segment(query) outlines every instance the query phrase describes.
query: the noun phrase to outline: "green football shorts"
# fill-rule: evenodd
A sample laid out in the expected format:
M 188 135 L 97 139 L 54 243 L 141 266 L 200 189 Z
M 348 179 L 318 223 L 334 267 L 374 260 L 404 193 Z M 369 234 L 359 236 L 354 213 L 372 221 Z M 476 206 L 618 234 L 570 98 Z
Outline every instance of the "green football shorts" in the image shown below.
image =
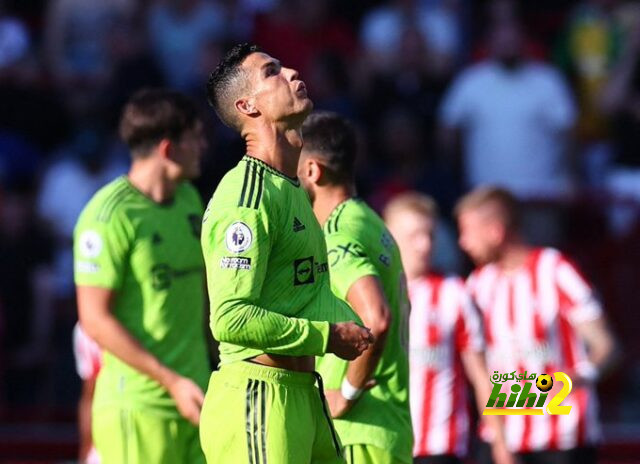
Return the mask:
M 372 445 L 356 444 L 358 445 L 349 445 L 345 446 L 343 451 L 346 459 L 347 464 L 411 464 L 411 460 L 407 461 L 403 461 L 394 456 L 386 450 Z
M 205 460 L 200 445 L 198 435 L 198 429 L 184 418 L 173 418 L 151 410 L 141 410 L 122 409 L 115 407 L 102 407 L 93 410 L 92 419 L 92 434 L 95 446 L 103 464 L 170 464 L 183 463 L 204 464 Z
M 201 444 L 208 464 L 322 464 L 345 463 L 341 450 L 341 444 L 333 426 L 324 397 L 322 381 L 318 374 L 297 372 L 241 361 L 222 366 L 220 370 L 212 374 L 206 395 L 201 416 L 200 433 Z

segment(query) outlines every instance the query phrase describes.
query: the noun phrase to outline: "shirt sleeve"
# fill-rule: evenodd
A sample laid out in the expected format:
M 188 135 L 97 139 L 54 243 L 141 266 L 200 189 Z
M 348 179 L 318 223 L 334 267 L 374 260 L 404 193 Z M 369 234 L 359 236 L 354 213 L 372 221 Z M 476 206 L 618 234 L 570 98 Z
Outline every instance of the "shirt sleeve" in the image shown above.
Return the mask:
M 363 244 L 356 238 L 342 232 L 336 232 L 325 236 L 326 240 L 331 283 L 332 289 L 336 295 L 345 300 L 351 286 L 360 278 L 371 275 L 380 277 L 378 272 L 374 264 L 371 259 L 365 251 Z
M 112 213 L 109 218 L 99 218 L 89 210 L 82 213 L 74 231 L 74 279 L 77 286 L 93 286 L 117 290 L 121 287 L 128 255 L 133 234 L 125 217 L 117 212 Z
M 260 297 L 266 280 L 272 245 L 277 229 L 273 227 L 266 210 L 238 207 L 210 214 L 207 220 L 212 221 L 211 227 L 204 226 L 203 245 L 211 298 L 211 325 L 214 336 L 217 340 L 263 351 L 267 353 L 295 356 L 312 355 L 321 355 L 326 352 L 329 334 L 329 323 L 285 316 L 277 312 L 277 308 L 268 308 L 261 306 Z
M 560 313 L 573 325 L 594 320 L 600 318 L 603 313 L 601 305 L 594 292 L 593 289 L 580 273 L 575 265 L 565 258 L 560 257 L 556 269 L 556 278 L 560 301 Z

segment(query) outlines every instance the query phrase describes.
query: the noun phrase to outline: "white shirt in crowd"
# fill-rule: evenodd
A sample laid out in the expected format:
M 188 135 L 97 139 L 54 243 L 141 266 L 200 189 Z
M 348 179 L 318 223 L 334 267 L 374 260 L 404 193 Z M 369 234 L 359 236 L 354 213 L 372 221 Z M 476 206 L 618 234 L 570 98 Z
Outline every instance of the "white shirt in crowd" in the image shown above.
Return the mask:
M 485 61 L 466 70 L 456 79 L 444 98 L 440 111 L 441 124 L 450 128 L 462 129 L 465 177 L 469 188 L 490 184 L 506 188 L 521 198 L 556 198 L 565 194 L 571 188 L 565 145 L 565 133 L 573 126 L 576 116 L 575 107 L 568 89 L 560 75 L 550 66 L 540 63 L 526 62 L 514 70 L 509 70 L 494 61 Z

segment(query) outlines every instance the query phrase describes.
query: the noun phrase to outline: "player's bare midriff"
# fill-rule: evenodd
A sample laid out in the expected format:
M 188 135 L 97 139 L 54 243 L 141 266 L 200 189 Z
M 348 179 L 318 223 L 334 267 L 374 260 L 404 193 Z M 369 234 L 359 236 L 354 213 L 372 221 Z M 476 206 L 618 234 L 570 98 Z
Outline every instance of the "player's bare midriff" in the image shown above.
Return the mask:
M 298 356 L 300 357 L 266 354 L 262 354 L 251 359 L 248 361 L 270 367 L 274 367 L 284 369 L 301 372 L 313 372 L 315 368 L 315 358 L 312 356 Z

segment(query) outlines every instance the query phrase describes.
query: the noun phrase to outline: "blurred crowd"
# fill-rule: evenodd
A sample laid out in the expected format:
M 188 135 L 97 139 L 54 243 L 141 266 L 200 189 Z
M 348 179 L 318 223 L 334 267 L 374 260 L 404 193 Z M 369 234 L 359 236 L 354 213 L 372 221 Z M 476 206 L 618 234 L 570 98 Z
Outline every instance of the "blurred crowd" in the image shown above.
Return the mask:
M 358 162 L 359 194 L 379 210 L 398 192 L 413 189 L 433 195 L 444 214 L 434 264 L 442 270 L 464 273 L 469 265 L 458 249 L 450 215 L 451 206 L 468 189 L 489 183 L 506 187 L 525 203 L 524 230 L 532 243 L 558 246 L 574 256 L 594 280 L 627 355 L 623 370 L 606 384 L 605 419 L 631 421 L 640 418 L 640 400 L 632 391 L 640 386 L 640 347 L 636 312 L 640 249 L 640 2 L 613 0 L 554 1 L 388 0 L 349 2 L 321 0 L 0 0 L 0 418 L 21 414 L 48 415 L 73 410 L 79 387 L 71 350 L 71 331 L 76 318 L 72 270 L 72 232 L 80 210 L 98 188 L 128 169 L 128 153 L 115 135 L 121 106 L 131 93 L 142 86 L 166 86 L 189 93 L 203 109 L 210 147 L 198 187 L 206 200 L 223 174 L 241 158 L 243 145 L 235 133 L 223 126 L 206 106 L 203 84 L 224 51 L 237 42 L 252 41 L 300 73 L 317 108 L 336 111 L 356 121 L 363 149 Z

